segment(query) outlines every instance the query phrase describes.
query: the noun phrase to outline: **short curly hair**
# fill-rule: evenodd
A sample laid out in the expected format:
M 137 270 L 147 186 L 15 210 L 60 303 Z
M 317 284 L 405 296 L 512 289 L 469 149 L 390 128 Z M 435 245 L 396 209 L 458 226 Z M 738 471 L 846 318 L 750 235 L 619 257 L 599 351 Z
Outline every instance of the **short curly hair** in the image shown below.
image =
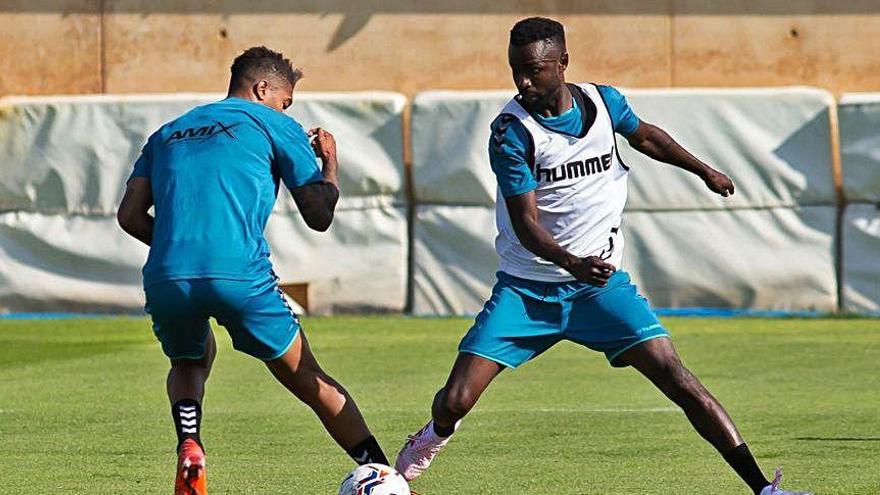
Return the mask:
M 523 46 L 538 41 L 548 41 L 563 47 L 565 46 L 565 34 L 563 25 L 557 21 L 548 18 L 540 17 L 531 17 L 519 21 L 513 27 L 510 32 L 510 44 L 516 46 Z
M 288 82 L 293 86 L 302 78 L 303 74 L 301 70 L 292 66 L 291 62 L 280 53 L 263 46 L 257 46 L 246 49 L 242 54 L 235 58 L 231 67 L 231 86 L 238 87 L 247 85 L 251 81 L 273 76 L 278 77 Z

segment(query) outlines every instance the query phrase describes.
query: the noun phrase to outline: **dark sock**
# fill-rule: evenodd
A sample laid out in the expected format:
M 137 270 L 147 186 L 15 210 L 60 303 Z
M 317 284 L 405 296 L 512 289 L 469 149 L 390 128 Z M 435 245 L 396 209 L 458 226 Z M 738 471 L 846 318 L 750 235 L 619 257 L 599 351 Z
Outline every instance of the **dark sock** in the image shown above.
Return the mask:
M 200 427 L 202 412 L 199 402 L 193 399 L 183 399 L 172 405 L 172 414 L 178 439 L 177 450 L 186 439 L 192 439 L 200 446 L 204 449 L 200 437 Z
M 433 429 L 435 434 L 441 438 L 445 438 L 451 436 L 455 431 L 455 424 L 447 427 L 443 427 L 439 425 L 435 422 L 433 422 Z
M 372 463 L 377 463 L 389 466 L 389 462 L 374 436 L 371 436 L 361 442 L 356 446 L 347 452 L 358 465 L 362 465 Z
M 769 480 L 764 475 L 758 466 L 754 457 L 745 443 L 744 443 L 722 454 L 727 463 L 730 465 L 739 476 L 753 491 L 757 495 L 762 489 L 771 484 Z

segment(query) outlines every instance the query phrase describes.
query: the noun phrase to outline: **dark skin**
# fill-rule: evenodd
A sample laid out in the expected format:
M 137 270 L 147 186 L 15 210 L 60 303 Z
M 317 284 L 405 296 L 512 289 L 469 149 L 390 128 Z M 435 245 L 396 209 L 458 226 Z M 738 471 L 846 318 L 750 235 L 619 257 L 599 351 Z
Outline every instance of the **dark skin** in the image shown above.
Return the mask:
M 332 437 L 343 449 L 350 450 L 370 436 L 370 432 L 355 402 L 342 386 L 322 370 L 311 350 L 303 330 L 283 356 L 265 363 L 274 377 L 294 395 L 313 409 Z M 309 227 L 318 231 L 326 231 L 332 223 L 336 204 L 339 196 L 336 145 L 333 135 L 320 127 L 308 131 L 315 154 L 322 161 L 324 181 L 291 189 L 291 193 L 304 220 Z M 167 379 L 167 393 L 171 404 L 187 398 L 202 402 L 206 381 L 209 376 L 216 352 L 213 334 L 209 334 L 203 357 L 199 359 L 173 359 Z M 124 196 L 117 213 L 118 221 L 123 230 L 147 245 L 151 245 L 154 219 L 148 212 L 153 203 L 150 180 L 142 177 L 135 177 L 128 182 Z M 279 78 L 269 77 L 264 79 L 244 81 L 231 85 L 228 95 L 252 101 L 282 112 L 292 104 L 293 85 Z
M 669 338 L 656 338 L 637 345 L 618 356 L 615 363 L 633 367 L 651 381 L 657 388 L 682 409 L 697 432 L 720 452 L 727 452 L 744 442 L 725 409 L 683 364 Z M 514 82 L 519 92 L 521 104 L 529 111 L 546 116 L 559 115 L 572 107 L 573 99 L 563 77 L 569 60 L 565 47 L 544 40 L 522 46 L 509 46 L 509 60 Z M 567 270 L 576 280 L 604 287 L 617 268 L 595 256 L 580 258 L 560 247 L 551 234 L 539 224 L 535 193 L 533 191 L 505 199 L 515 232 L 522 245 L 531 252 Z M 505 367 L 495 362 L 472 354 L 462 353 L 457 357 L 445 386 L 436 394 L 432 407 L 434 423 L 441 429 L 448 429 L 468 413 L 491 382 Z M 727 197 L 735 191 L 730 178 L 701 161 L 688 152 L 659 127 L 640 121 L 636 131 L 627 137 L 632 147 L 650 157 L 693 173 L 701 178 L 712 192 Z
M 519 92 L 521 104 L 529 111 L 548 117 L 559 115 L 572 108 L 573 100 L 569 89 L 565 84 L 564 74 L 569 62 L 569 56 L 564 46 L 546 41 L 540 41 L 519 47 L 510 45 L 508 52 L 514 82 Z M 595 256 L 579 258 L 561 248 L 552 237 L 538 222 L 534 190 L 521 195 L 505 198 L 512 224 L 519 240 L 526 249 L 568 271 L 578 280 L 603 287 L 617 268 Z M 659 127 L 640 121 L 636 131 L 626 137 L 632 147 L 652 158 L 686 170 L 700 177 L 710 190 L 725 197 L 733 194 L 734 188 L 732 181 L 725 175 L 701 161 L 688 152 Z

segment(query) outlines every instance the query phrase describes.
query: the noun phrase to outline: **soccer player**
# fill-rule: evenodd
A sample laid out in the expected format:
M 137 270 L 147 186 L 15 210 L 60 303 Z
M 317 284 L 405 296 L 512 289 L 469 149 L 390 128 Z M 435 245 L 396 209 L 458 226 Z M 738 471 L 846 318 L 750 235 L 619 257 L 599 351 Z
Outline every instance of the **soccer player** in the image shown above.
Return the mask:
M 117 215 L 122 229 L 151 247 L 143 272 L 147 312 L 151 315 L 154 331 L 172 365 L 166 382 L 178 443 L 178 462 L 174 494 L 206 494 L 205 457 L 200 435 L 204 389 L 217 350 L 208 318 L 213 316 L 229 333 L 236 349 L 264 361 L 271 372 L 289 391 L 313 409 L 334 440 L 359 464 L 388 461 L 348 392 L 318 366 L 298 319 L 283 297 L 269 259 L 269 249 L 263 234 L 281 182 L 289 189 L 307 226 L 320 232 L 330 228 L 339 195 L 335 138 L 321 127 L 305 132 L 299 123 L 282 112 L 291 105 L 294 86 L 303 74 L 280 54 L 261 46 L 245 50 L 232 64 L 228 96 L 220 101 L 200 106 L 162 126 L 149 139 L 135 164 Z M 147 212 L 154 205 L 155 218 Z M 324 166 L 318 168 L 316 155 Z
M 493 379 L 505 368 L 514 368 L 532 359 L 564 338 L 603 353 L 613 367 L 633 366 L 682 409 L 698 433 L 710 442 L 756 495 L 790 495 L 779 487 L 779 472 L 772 483 L 765 477 L 724 408 L 681 363 L 665 329 L 620 266 L 624 241 L 620 230 L 626 195 L 628 169 L 619 156 L 614 133 L 622 134 L 636 150 L 699 176 L 711 191 L 726 197 L 735 191 L 730 178 L 695 158 L 658 127 L 639 120 L 620 93 L 610 86 L 565 83 L 564 74 L 569 61 L 562 24 L 546 18 L 528 18 L 516 23 L 510 34 L 508 56 L 518 95 L 508 103 L 492 124 L 488 155 L 499 186 L 496 219 L 499 233 L 495 243 L 501 264 L 491 296 L 462 342 L 447 383 L 434 397 L 431 421 L 404 444 L 395 466 L 410 481 L 421 474 L 450 439 L 463 417 L 468 413 Z

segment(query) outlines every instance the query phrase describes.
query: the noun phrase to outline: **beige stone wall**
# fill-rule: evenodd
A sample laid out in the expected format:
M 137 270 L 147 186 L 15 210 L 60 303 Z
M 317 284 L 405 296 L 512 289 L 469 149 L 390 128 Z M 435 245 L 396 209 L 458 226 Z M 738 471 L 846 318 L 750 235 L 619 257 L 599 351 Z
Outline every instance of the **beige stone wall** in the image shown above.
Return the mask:
M 880 0 L 829 1 L 811 0 L 724 1 L 694 0 L 501 1 L 495 0 L 260 0 L 252 2 L 217 0 L 211 2 L 115 0 L 0 0 L 0 94 L 38 94 L 215 91 L 225 90 L 231 59 L 244 48 L 260 43 L 283 51 L 307 72 L 301 90 L 394 90 L 410 95 L 422 89 L 480 89 L 512 87 L 505 58 L 508 28 L 518 19 L 530 15 L 550 15 L 566 23 L 572 62 L 568 79 L 600 81 L 630 87 L 695 86 L 767 86 L 799 84 L 821 86 L 837 92 L 880 89 Z

